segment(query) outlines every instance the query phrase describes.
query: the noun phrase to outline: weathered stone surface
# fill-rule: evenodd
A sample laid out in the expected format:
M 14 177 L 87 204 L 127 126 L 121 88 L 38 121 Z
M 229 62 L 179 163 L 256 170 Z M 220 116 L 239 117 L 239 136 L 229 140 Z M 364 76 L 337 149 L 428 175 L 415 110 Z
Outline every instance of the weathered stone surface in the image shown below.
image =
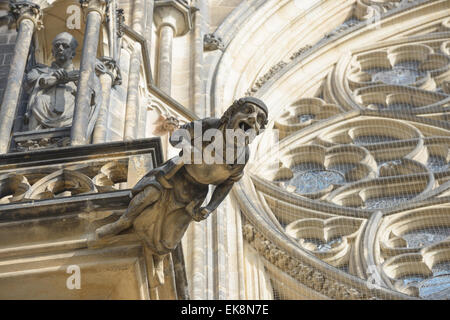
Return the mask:
M 11 64 L 11 68 L 9 72 L 7 85 L 5 89 L 3 100 L 0 109 L 0 135 L 3 137 L 0 142 L 0 153 L 6 153 L 9 147 L 12 128 L 18 105 L 20 92 L 27 59 L 32 38 L 35 28 L 40 26 L 40 14 L 39 6 L 31 3 L 11 3 L 10 10 L 17 21 L 18 29 L 17 41 L 14 47 L 14 57 Z M 6 47 L 3 51 L 4 54 L 11 49 Z
M 102 6 L 100 9 L 96 7 L 96 3 L 101 1 L 94 1 L 93 8 L 90 8 L 87 17 L 85 32 L 84 46 L 80 64 L 80 75 L 77 93 L 75 103 L 75 107 L 71 135 L 72 145 L 83 145 L 89 143 L 95 122 L 89 121 L 91 115 L 96 119 L 98 115 L 99 107 L 96 111 L 91 108 L 92 84 L 96 79 L 95 68 L 100 29 L 100 25 L 102 20 Z M 102 97 L 98 93 L 95 97 Z M 99 88 L 99 80 L 97 79 Z

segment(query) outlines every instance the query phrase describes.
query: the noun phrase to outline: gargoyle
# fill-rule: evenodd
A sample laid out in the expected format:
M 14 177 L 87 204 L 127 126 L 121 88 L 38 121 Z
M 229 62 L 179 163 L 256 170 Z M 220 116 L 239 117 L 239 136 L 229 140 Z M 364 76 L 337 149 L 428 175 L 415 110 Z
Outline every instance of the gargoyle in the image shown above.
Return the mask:
M 179 156 L 171 159 L 145 175 L 132 190 L 132 199 L 127 210 L 117 221 L 98 228 L 95 232 L 96 241 L 116 234 L 133 226 L 136 233 L 143 241 L 146 247 L 152 252 L 158 278 L 163 283 L 162 263 L 164 256 L 174 250 L 180 242 L 186 230 L 191 222 L 204 220 L 216 209 L 229 193 L 233 186 L 243 175 L 244 168 L 249 158 L 249 141 L 260 133 L 267 123 L 268 109 L 261 100 L 251 97 L 245 97 L 234 102 L 221 118 L 207 118 L 189 123 L 180 127 L 170 138 L 170 144 L 184 148 Z M 208 194 L 209 185 L 215 186 L 208 204 L 202 206 Z M 213 159 L 200 157 L 212 149 Z M 214 139 L 208 138 L 212 134 Z

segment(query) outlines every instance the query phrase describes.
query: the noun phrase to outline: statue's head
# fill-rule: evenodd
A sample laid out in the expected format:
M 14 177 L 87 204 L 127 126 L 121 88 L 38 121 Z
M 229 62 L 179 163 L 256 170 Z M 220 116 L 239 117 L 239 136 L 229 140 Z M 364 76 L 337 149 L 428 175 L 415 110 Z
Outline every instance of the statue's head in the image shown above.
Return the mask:
M 257 135 L 264 129 L 268 121 L 268 109 L 264 102 L 259 99 L 252 97 L 244 97 L 234 102 L 227 110 L 221 118 L 221 122 L 226 124 L 226 129 L 241 129 L 246 133 L 250 130 L 254 130 Z
M 52 53 L 54 57 L 56 62 L 61 65 L 65 63 L 70 60 L 72 60 L 75 55 L 78 44 L 77 40 L 70 34 L 66 32 L 62 32 L 55 37 L 52 43 Z

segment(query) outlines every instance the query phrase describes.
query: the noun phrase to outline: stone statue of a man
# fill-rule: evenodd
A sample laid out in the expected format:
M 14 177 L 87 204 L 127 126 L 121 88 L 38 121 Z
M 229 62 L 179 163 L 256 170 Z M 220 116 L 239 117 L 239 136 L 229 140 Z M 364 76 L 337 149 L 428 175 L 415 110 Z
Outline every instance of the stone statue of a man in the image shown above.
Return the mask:
M 250 135 L 254 137 L 267 125 L 268 111 L 266 106 L 261 100 L 251 97 L 247 97 L 238 100 L 230 107 L 221 118 L 208 118 L 182 125 L 172 136 L 170 142 L 174 145 L 182 146 L 183 150 L 181 154 L 146 174 L 136 185 L 132 190 L 133 197 L 127 210 L 118 221 L 104 226 L 96 230 L 94 238 L 98 240 L 107 236 L 114 235 L 132 226 L 153 254 L 157 273 L 160 279 L 163 279 L 162 272 L 161 258 L 175 249 L 181 240 L 191 221 L 200 221 L 207 218 L 220 204 L 228 194 L 236 181 L 240 180 L 243 175 L 244 168 L 249 158 L 249 144 L 251 139 Z M 214 144 L 214 159 L 203 158 L 196 162 L 196 152 L 203 154 Z M 208 203 L 202 207 L 208 193 L 209 185 L 216 186 Z M 245 139 L 228 138 L 230 133 L 238 132 Z M 205 137 L 210 134 L 214 134 L 214 139 Z
M 52 43 L 52 54 L 54 58 L 54 62 L 49 66 L 38 64 L 26 75 L 26 82 L 31 93 L 29 102 L 25 118 L 28 123 L 29 130 L 38 130 L 50 128 L 58 128 L 71 126 L 74 112 L 75 98 L 79 76 L 79 71 L 75 70 L 72 60 L 74 58 L 78 44 L 76 39 L 70 34 L 66 32 L 62 32 L 55 37 Z M 92 99 L 91 105 L 94 110 L 99 106 L 101 101 L 100 86 L 99 79 L 95 77 L 97 79 L 92 79 Z

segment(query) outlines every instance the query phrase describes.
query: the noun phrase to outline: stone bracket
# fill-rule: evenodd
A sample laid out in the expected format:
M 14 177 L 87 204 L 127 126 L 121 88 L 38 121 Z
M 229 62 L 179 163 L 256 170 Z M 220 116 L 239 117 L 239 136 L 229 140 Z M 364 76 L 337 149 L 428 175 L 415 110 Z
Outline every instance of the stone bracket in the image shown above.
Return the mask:
M 218 50 L 223 51 L 225 48 L 222 38 L 213 33 L 209 33 L 211 34 L 205 34 L 204 39 L 204 50 L 207 51 L 213 51 Z

